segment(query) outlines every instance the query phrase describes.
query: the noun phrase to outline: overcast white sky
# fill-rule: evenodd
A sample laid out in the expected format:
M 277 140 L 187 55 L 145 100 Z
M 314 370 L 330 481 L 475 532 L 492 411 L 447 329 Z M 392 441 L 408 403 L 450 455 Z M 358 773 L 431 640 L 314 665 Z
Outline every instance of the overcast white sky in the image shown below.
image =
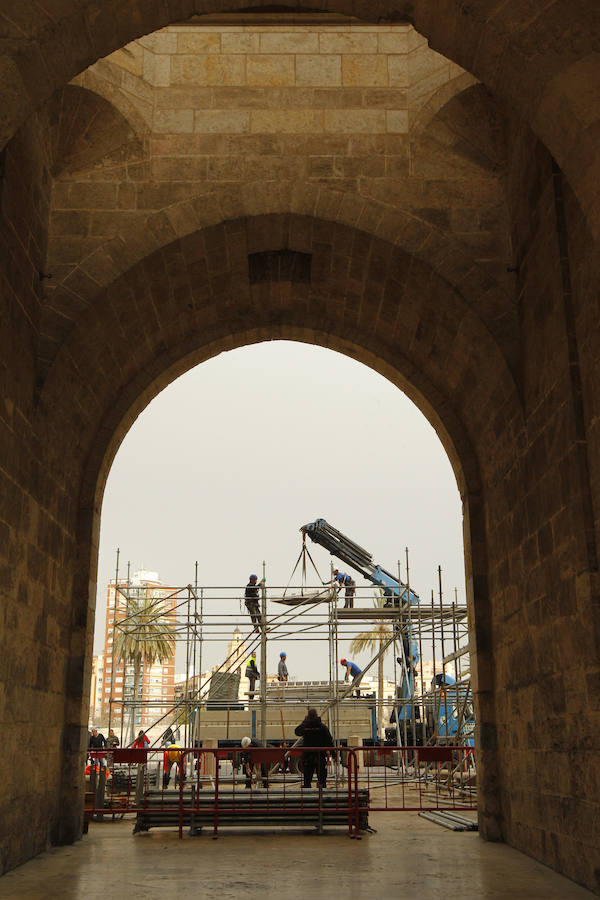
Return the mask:
M 445 592 L 465 601 L 461 503 L 451 466 L 436 433 L 413 403 L 386 379 L 351 358 L 311 345 L 279 341 L 254 345 L 220 355 L 190 371 L 164 390 L 141 414 L 121 446 L 108 478 L 102 510 L 95 653 L 102 649 L 107 582 L 114 577 L 116 547 L 121 548 L 121 574 L 130 559 L 132 571 L 142 568 L 158 571 L 161 580 L 181 586 L 194 581 L 194 562 L 199 561 L 199 585 L 245 585 L 250 572 L 262 573 L 262 560 L 266 561 L 268 585 L 286 585 L 301 548 L 300 526 L 321 516 L 372 553 L 375 561 L 394 573 L 401 557 L 404 578 L 404 547 L 410 550 L 411 586 L 425 599 L 437 585 L 437 565 L 443 566 Z M 269 671 L 275 671 L 280 649 L 286 649 L 291 676 L 312 678 L 327 677 L 327 644 L 287 642 L 269 648 Z M 225 645 L 213 643 L 205 645 L 204 667 L 223 660 Z M 309 548 L 325 579 L 330 572 L 330 555 L 312 543 Z M 233 599 L 222 611 L 233 614 L 246 634 L 246 616 Z

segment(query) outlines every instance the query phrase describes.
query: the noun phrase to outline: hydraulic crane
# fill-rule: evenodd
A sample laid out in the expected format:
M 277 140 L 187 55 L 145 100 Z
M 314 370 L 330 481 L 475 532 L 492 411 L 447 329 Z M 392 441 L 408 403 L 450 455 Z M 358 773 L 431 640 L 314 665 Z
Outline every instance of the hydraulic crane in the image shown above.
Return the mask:
M 325 519 L 320 518 L 301 527 L 302 536 L 308 535 L 312 541 L 322 546 L 339 559 L 351 567 L 369 581 L 382 589 L 385 600 L 384 606 L 390 608 L 398 608 L 419 603 L 419 596 L 398 578 L 378 564 L 373 562 L 372 554 L 333 527 Z M 398 638 L 401 642 L 403 657 L 397 657 L 402 669 L 401 682 L 397 688 L 397 698 L 399 702 L 396 708 L 398 723 L 414 722 L 415 711 L 411 699 L 413 697 L 416 671 L 415 667 L 419 659 L 418 648 L 405 618 L 403 627 L 397 624 Z
M 379 565 L 373 562 L 372 554 L 353 541 L 329 524 L 325 519 L 320 518 L 301 527 L 300 532 L 310 537 L 312 541 L 321 545 L 333 555 L 350 566 L 372 583 L 382 588 L 386 599 L 385 606 L 390 607 L 397 607 L 406 603 L 417 604 L 419 600 L 419 596 L 411 590 L 395 576 Z
M 419 602 L 419 596 L 398 578 L 374 562 L 371 554 L 321 518 L 301 527 L 300 532 L 351 567 L 369 581 L 383 590 L 386 607 L 404 609 Z M 446 674 L 436 674 L 433 681 L 426 726 L 427 734 L 435 740 L 454 740 L 459 731 L 467 735 L 464 739 L 467 744 L 473 744 L 472 732 L 474 725 L 472 705 L 469 701 L 470 689 L 455 683 L 455 679 Z M 411 617 L 402 615 L 402 623 L 395 626 L 402 648 L 403 656 L 398 658 L 402 673 L 400 682 L 397 686 L 397 703 L 390 721 L 396 727 L 386 729 L 386 733 L 395 734 L 394 740 L 399 737 L 401 725 L 409 743 L 421 743 L 424 729 L 416 721 L 419 717 L 419 709 L 413 699 L 417 664 L 419 660 L 418 648 L 411 627 Z

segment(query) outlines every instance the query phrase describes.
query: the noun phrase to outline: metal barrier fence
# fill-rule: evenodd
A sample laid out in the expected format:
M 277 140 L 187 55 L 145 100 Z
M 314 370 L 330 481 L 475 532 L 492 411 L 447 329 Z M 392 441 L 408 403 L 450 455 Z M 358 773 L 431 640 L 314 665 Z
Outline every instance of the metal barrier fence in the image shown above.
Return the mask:
M 472 747 L 339 747 L 331 748 L 222 748 L 116 749 L 112 751 L 90 751 L 90 791 L 85 818 L 136 814 L 135 833 L 155 827 L 177 827 L 181 838 L 185 826 L 194 834 L 210 827 L 215 838 L 221 826 L 311 826 L 321 832 L 326 825 L 344 826 L 353 839 L 368 828 L 368 812 L 455 810 L 476 809 L 475 766 L 474 752 Z
M 397 747 L 385 746 L 372 748 L 353 748 L 357 758 L 358 784 L 368 792 L 369 812 L 431 811 L 438 810 L 477 810 L 475 755 L 473 747 L 453 746 Z

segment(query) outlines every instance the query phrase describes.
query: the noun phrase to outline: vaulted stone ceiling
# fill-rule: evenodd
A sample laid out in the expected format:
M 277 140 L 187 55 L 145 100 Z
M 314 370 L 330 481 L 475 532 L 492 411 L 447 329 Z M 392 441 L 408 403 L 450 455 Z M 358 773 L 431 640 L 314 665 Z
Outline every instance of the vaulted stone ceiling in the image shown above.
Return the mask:
M 390 5 L 386 0 L 331 0 L 310 6 L 327 13 L 350 15 L 372 22 L 407 21 L 428 38 L 431 47 L 471 72 L 520 114 L 552 152 L 566 174 L 595 227 L 598 222 L 599 192 L 589 178 L 600 157 L 594 130 L 600 116 L 600 11 L 595 0 L 557 0 L 536 4 L 512 0 L 479 0 L 467 4 L 461 0 L 401 0 Z M 124 4 L 116 0 L 74 0 L 66 5 L 62 0 L 17 0 L 4 6 L 0 16 L 3 55 L 0 61 L 4 89 L 1 118 L 3 141 L 9 138 L 35 107 L 85 68 L 136 38 L 193 15 L 236 11 L 233 0 L 166 0 L 161 4 L 135 0 Z M 298 11 L 297 3 L 285 0 L 277 8 Z M 244 8 L 261 10 L 260 3 L 249 3 Z
M 505 118 L 490 94 L 470 75 L 429 48 L 425 39 L 409 25 L 367 25 L 351 20 L 298 17 L 272 25 L 256 18 L 235 16 L 212 25 L 201 20 L 173 26 L 133 42 L 83 73 L 39 114 L 52 133 L 55 175 L 45 281 L 46 301 L 41 320 L 40 369 L 44 373 L 80 311 L 93 303 L 96 295 L 138 261 L 174 240 L 233 217 L 291 212 L 358 227 L 415 255 L 460 292 L 500 343 L 510 366 L 515 363 L 517 350 L 510 241 L 505 192 Z

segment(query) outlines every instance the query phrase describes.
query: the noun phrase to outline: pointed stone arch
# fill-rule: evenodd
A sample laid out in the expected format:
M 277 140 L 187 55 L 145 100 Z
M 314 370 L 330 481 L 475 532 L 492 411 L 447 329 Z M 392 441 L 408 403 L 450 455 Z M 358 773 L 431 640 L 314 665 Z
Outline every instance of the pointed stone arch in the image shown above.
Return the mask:
M 296 214 L 238 219 L 203 229 L 154 252 L 115 280 L 77 322 L 54 363 L 39 401 L 36 429 L 41 442 L 53 445 L 52 465 L 56 484 L 71 483 L 77 498 L 71 514 L 81 567 L 73 591 L 82 638 L 86 630 L 88 610 L 92 611 L 100 511 L 104 482 L 117 448 L 134 419 L 158 392 L 176 377 L 214 354 L 246 344 L 277 338 L 316 343 L 351 356 L 372 367 L 408 393 L 432 423 L 449 455 L 464 503 L 467 581 L 478 670 L 477 705 L 483 727 L 481 751 L 489 780 L 489 794 L 484 787 L 480 826 L 489 838 L 503 833 L 498 803 L 492 649 L 487 582 L 488 561 L 484 480 L 509 470 L 514 449 L 523 429 L 523 415 L 516 386 L 500 351 L 485 326 L 459 293 L 423 262 L 387 242 L 354 228 Z M 311 277 L 293 277 L 294 267 L 265 267 L 270 277 L 249 278 L 248 255 L 288 252 L 292 232 L 311 258 Z M 74 803 L 65 785 L 65 804 Z M 367 273 L 361 281 L 356 278 L 357 268 Z
M 411 212 L 356 193 L 333 190 L 323 185 L 300 182 L 251 182 L 232 189 L 212 189 L 148 215 L 141 228 L 112 237 L 91 253 L 53 289 L 52 304 L 46 309 L 42 319 L 42 335 L 46 339 L 45 358 L 41 371 L 46 371 L 63 339 L 72 325 L 69 312 L 74 305 L 77 311 L 95 304 L 95 299 L 105 288 L 133 265 L 177 240 L 185 239 L 211 227 L 230 227 L 226 223 L 244 217 L 308 216 L 360 231 L 396 246 L 432 267 L 444 281 L 453 286 L 483 318 L 500 339 L 509 334 L 514 325 L 514 304 L 504 285 L 495 282 L 474 261 L 468 249 L 424 219 Z M 295 233 L 292 229 L 289 239 L 295 241 Z

